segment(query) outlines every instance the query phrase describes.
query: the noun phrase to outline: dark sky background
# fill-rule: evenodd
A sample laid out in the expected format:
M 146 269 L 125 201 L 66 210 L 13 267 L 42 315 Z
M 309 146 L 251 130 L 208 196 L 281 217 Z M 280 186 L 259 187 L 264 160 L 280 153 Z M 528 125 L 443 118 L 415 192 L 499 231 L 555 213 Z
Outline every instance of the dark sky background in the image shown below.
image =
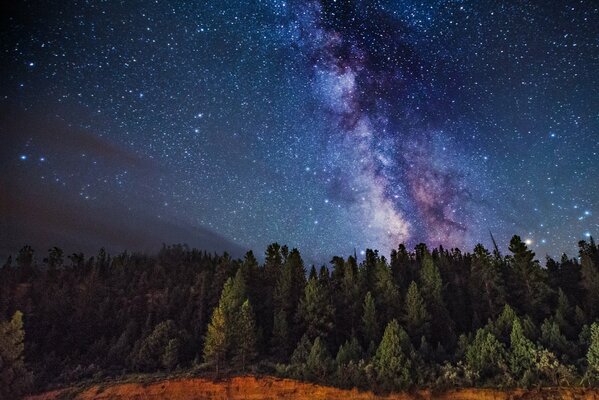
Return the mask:
M 94 253 L 103 245 L 110 250 L 156 250 L 163 243 L 182 242 L 197 247 L 240 255 L 247 248 L 260 253 L 273 240 L 299 248 L 308 261 L 327 262 L 331 257 L 375 247 L 385 254 L 402 242 L 412 246 L 421 241 L 469 250 L 478 242 L 490 246 L 490 230 L 504 250 L 511 234 L 520 234 L 539 255 L 575 254 L 576 242 L 599 232 L 599 4 L 595 1 L 493 1 L 481 0 L 279 1 L 220 1 L 203 2 L 23 1 L 2 13 L 0 91 L 0 256 L 16 252 L 26 242 L 36 247 L 40 258 L 51 245 Z

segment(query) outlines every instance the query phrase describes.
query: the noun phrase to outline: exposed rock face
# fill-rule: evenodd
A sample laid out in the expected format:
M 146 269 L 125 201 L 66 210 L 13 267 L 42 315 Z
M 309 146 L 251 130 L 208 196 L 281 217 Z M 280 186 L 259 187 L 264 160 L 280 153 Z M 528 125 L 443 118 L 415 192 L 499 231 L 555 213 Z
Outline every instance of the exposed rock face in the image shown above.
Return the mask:
M 144 385 L 131 383 L 117 384 L 105 387 L 94 386 L 78 394 L 75 399 L 106 399 L 117 400 L 140 399 L 203 400 L 343 400 L 424 400 L 432 399 L 449 400 L 497 400 L 540 399 L 555 400 L 559 399 L 576 400 L 599 400 L 599 389 L 565 388 L 561 389 L 549 388 L 538 390 L 519 390 L 503 391 L 487 389 L 467 389 L 453 390 L 442 393 L 432 393 L 428 391 L 419 391 L 412 393 L 401 393 L 384 396 L 378 396 L 370 392 L 360 392 L 356 390 L 344 390 L 286 379 L 281 379 L 270 377 L 260 377 L 246 376 L 214 381 L 202 378 L 165 380 Z M 28 400 L 51 400 L 59 398 L 61 391 L 55 391 L 29 397 Z

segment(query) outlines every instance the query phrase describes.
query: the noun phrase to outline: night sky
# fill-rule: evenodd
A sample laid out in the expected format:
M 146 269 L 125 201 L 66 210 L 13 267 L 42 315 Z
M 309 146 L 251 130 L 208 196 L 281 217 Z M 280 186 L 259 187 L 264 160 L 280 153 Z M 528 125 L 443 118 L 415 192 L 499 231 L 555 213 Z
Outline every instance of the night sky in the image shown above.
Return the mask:
M 575 253 L 577 241 L 599 233 L 599 2 L 591 1 L 382 0 L 378 1 L 241 1 L 221 0 L 191 3 L 159 1 L 24 2 L 3 13 L 0 42 L 2 57 L 0 76 L 0 254 L 9 254 L 29 242 L 42 254 L 55 243 L 69 250 L 157 250 L 161 243 L 183 242 L 195 247 L 241 254 L 247 248 L 261 254 L 268 243 L 275 241 L 299 248 L 307 261 L 327 262 L 331 257 L 377 247 L 384 255 L 403 241 L 410 247 L 420 242 L 470 250 L 478 242 L 491 246 L 490 231 L 504 250 L 512 234 L 523 236 L 540 258 Z

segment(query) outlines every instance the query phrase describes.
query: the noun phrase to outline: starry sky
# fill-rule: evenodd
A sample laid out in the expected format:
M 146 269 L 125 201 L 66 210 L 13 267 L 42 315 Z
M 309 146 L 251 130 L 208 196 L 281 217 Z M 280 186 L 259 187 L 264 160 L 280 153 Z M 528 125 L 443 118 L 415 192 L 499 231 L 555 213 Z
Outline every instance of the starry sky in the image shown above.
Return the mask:
M 273 240 L 299 248 L 307 261 L 327 262 L 333 254 L 347 255 L 375 247 L 385 254 L 402 242 L 411 247 L 420 242 L 470 250 L 478 242 L 491 246 L 490 231 L 504 250 L 512 234 L 520 234 L 539 255 L 575 254 L 577 241 L 599 233 L 599 4 L 595 1 L 384 0 L 222 1 L 23 1 L 11 6 L 1 17 L 0 130 L 0 253 L 9 254 L 29 242 L 41 252 L 55 244 L 74 250 L 94 251 L 103 245 L 112 250 L 156 250 L 161 243 L 183 242 L 196 247 L 239 254 L 250 248 L 259 254 Z

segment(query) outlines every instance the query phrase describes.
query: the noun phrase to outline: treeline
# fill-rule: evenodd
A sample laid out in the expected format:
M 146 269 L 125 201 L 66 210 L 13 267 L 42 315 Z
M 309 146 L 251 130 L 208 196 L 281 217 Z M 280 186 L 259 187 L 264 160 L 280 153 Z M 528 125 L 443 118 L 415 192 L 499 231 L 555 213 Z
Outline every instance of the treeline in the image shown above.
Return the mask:
M 579 258 L 547 259 L 544 268 L 519 236 L 512 237 L 507 256 L 477 245 L 472 253 L 436 248 L 431 251 L 422 243 L 409 252 L 403 244 L 387 258 L 370 249 L 359 264 L 355 256 L 331 258 L 330 266 L 306 269 L 299 251 L 273 243 L 267 248 L 263 265 L 249 251 L 241 261 L 181 246 L 165 246 L 154 256 L 124 253 L 111 257 L 102 249 L 97 256 L 87 258 L 79 253 L 65 257 L 61 250 L 53 247 L 39 264 L 32 248 L 25 246 L 13 261 L 10 257 L 0 271 L 0 318 L 0 362 L 5 390 L 25 391 L 31 379 L 23 367 L 31 371 L 37 389 L 93 378 L 101 379 L 133 372 L 149 372 L 191 369 L 220 375 L 240 372 L 269 373 L 344 387 L 386 391 L 425 387 L 441 388 L 463 386 L 530 387 L 540 385 L 595 385 L 599 384 L 599 251 L 593 240 L 579 242 Z

